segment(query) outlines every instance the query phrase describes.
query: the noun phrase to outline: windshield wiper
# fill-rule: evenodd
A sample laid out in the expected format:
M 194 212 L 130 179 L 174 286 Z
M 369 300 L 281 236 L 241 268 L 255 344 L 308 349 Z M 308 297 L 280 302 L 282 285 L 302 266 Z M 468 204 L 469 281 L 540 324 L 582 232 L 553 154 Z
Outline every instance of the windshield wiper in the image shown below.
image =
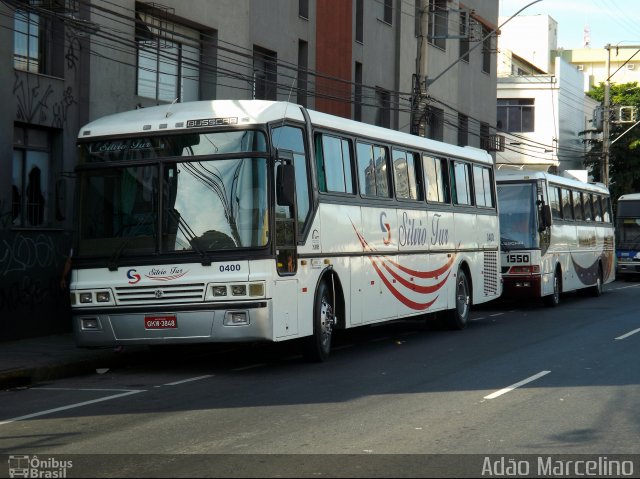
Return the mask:
M 167 210 L 170 216 L 177 221 L 179 230 L 186 236 L 193 249 L 198 253 L 199 253 L 202 258 L 201 264 L 204 266 L 210 266 L 212 262 L 206 251 L 201 248 L 198 244 L 197 237 L 191 228 L 186 221 L 178 214 L 172 210 Z
M 118 261 L 126 246 L 130 243 L 132 239 L 136 237 L 135 235 L 143 224 L 148 224 L 147 220 L 149 216 L 153 216 L 152 213 L 147 213 L 140 217 L 135 225 L 131 228 L 131 234 L 127 237 L 122 239 L 118 247 L 114 252 L 108 262 L 108 267 L 109 271 L 117 271 L 119 266 Z

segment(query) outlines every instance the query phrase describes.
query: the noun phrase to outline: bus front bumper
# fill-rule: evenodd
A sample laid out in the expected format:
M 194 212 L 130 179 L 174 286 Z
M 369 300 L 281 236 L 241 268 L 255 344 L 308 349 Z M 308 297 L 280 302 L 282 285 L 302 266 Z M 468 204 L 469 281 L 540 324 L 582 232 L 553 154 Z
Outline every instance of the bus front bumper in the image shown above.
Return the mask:
M 161 311 L 141 308 L 128 308 L 122 311 L 114 310 L 87 310 L 73 309 L 72 314 L 73 331 L 77 347 L 107 347 L 130 344 L 141 345 L 199 343 L 208 342 L 232 342 L 273 340 L 273 329 L 270 318 L 271 304 L 270 299 L 243 304 L 235 304 L 231 307 L 185 307 L 165 308 Z

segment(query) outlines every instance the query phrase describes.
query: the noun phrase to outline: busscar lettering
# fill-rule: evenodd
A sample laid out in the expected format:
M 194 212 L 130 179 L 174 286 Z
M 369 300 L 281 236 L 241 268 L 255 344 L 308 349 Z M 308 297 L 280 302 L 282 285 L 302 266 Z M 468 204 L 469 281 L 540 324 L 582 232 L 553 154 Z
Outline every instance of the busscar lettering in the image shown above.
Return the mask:
M 207 127 L 216 126 L 233 125 L 238 124 L 238 117 L 227 117 L 225 118 L 210 118 L 190 120 L 186 121 L 186 127 L 189 128 Z

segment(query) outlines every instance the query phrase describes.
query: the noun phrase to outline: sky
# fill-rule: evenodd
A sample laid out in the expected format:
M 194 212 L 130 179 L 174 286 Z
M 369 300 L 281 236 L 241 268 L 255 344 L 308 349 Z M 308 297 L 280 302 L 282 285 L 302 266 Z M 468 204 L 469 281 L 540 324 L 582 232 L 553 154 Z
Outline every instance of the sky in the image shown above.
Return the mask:
M 607 44 L 616 45 L 640 45 L 640 1 L 636 0 L 540 0 L 522 11 L 519 15 L 526 15 L 547 14 L 558 23 L 558 48 L 575 49 L 584 47 L 585 27 L 589 28 L 590 47 L 601 49 Z M 499 0 L 499 15 L 509 17 L 536 0 Z

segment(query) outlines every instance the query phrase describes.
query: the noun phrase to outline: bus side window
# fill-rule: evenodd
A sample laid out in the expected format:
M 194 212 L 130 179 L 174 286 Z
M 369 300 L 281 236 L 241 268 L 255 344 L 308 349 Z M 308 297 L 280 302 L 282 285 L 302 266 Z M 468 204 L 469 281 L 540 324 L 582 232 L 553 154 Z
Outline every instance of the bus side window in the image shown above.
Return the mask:
M 446 203 L 450 203 L 450 197 L 449 186 L 446 174 L 447 170 L 446 159 L 432 157 L 427 155 L 423 155 L 423 167 L 425 178 L 425 182 L 427 194 L 427 199 L 429 202 Z
M 603 197 L 603 221 L 606 222 L 611 222 L 611 208 L 610 199 L 608 196 L 604 196 L 606 197 Z
M 452 188 L 455 184 L 454 204 L 465 205 L 471 205 L 472 203 L 469 169 L 469 165 L 463 162 L 453 161 L 452 164 L 453 175 L 452 182 Z
M 574 211 L 574 218 L 579 221 L 584 220 L 583 204 L 582 199 L 582 193 L 574 190 L 572 190 L 573 203 Z
M 323 192 L 354 193 L 352 156 L 349 141 L 345 139 L 323 134 L 316 136 L 316 154 L 318 166 L 318 174 L 319 190 Z
M 602 211 L 601 196 L 599 195 L 594 195 L 593 199 L 594 219 L 597 222 L 602 222 Z
M 490 168 L 473 165 L 473 174 L 475 197 L 477 206 L 489 207 L 493 207 L 492 191 L 491 184 L 491 172 Z
M 562 212 L 559 193 L 559 189 L 556 187 L 551 187 L 549 190 L 549 197 L 550 195 L 549 201 L 553 219 L 562 219 Z
M 394 149 L 392 150 L 394 170 L 394 176 L 396 188 L 396 197 L 402 199 L 410 199 L 417 200 L 422 199 L 422 193 L 418 187 L 417 180 L 418 176 L 416 171 L 417 165 L 413 153 L 401 150 Z
M 573 215 L 573 208 L 571 198 L 571 194 L 570 190 L 564 188 L 561 190 L 562 198 L 562 207 L 563 219 L 568 220 L 573 220 L 574 216 Z
M 592 195 L 591 193 L 583 193 L 583 197 L 584 203 L 583 202 L 585 216 L 585 220 L 589 221 L 593 221 Z

